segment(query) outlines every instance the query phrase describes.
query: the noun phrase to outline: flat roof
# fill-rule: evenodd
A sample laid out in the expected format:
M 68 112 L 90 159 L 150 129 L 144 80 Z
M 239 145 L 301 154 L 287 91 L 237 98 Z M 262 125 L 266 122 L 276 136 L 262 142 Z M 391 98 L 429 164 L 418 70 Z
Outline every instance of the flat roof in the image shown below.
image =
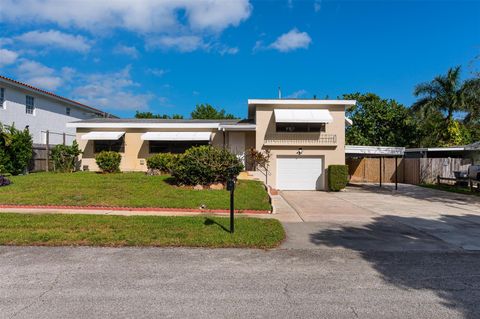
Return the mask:
M 80 128 L 217 128 L 217 129 L 223 126 L 228 126 L 247 127 L 251 125 L 250 121 L 237 119 L 229 120 L 211 120 L 189 119 L 140 119 L 136 118 L 126 119 L 100 118 L 90 119 L 67 123 L 67 127 Z
M 28 84 L 0 75 L 0 81 L 10 84 L 14 86 L 38 93 L 45 96 L 59 100 L 68 104 L 94 112 L 106 117 L 112 117 L 116 118 L 117 116 L 101 110 L 67 98 L 61 96 L 51 92 L 38 88 Z
M 390 156 L 404 156 L 405 147 L 397 147 L 375 146 L 369 146 L 349 145 L 345 145 L 345 153 L 352 155 L 367 155 Z
M 353 106 L 356 104 L 356 100 L 330 100 L 308 99 L 293 99 L 284 98 L 280 99 L 248 99 L 248 105 L 338 105 Z

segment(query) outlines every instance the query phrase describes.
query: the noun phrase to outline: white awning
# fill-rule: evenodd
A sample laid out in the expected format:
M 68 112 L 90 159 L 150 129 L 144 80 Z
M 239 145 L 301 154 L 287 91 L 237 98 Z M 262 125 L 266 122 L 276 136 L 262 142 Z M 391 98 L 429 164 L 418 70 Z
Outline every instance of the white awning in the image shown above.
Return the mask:
M 108 131 L 93 131 L 81 136 L 81 140 L 117 140 L 121 138 L 125 133 L 124 131 L 106 132 Z
M 333 122 L 333 118 L 328 110 L 324 109 L 274 109 L 276 123 L 329 123 Z
M 142 140 L 155 141 L 210 141 L 212 132 L 146 132 L 141 137 Z

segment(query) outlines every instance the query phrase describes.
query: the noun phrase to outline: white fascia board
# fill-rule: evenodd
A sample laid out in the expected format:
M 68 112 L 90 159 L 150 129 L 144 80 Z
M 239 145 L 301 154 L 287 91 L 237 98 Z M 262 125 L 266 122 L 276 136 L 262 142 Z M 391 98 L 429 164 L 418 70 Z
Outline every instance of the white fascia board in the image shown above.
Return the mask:
M 148 132 L 141 135 L 141 140 L 154 141 L 210 141 L 211 139 L 212 132 Z
M 405 147 L 396 147 L 374 146 L 369 146 L 349 145 L 345 145 L 345 154 L 370 155 L 403 155 L 405 151 Z
M 255 124 L 239 125 L 232 124 L 228 124 L 226 125 L 221 125 L 219 126 L 219 130 L 228 131 L 254 131 L 256 130 L 256 126 Z
M 89 123 L 75 122 L 71 122 L 66 124 L 67 127 L 76 128 L 169 128 L 173 129 L 190 128 L 203 128 L 218 129 L 220 123 L 132 123 Z
M 300 100 L 290 99 L 248 99 L 248 105 L 339 105 L 352 106 L 356 105 L 357 100 L 322 100 L 312 99 L 306 100 L 298 99 Z

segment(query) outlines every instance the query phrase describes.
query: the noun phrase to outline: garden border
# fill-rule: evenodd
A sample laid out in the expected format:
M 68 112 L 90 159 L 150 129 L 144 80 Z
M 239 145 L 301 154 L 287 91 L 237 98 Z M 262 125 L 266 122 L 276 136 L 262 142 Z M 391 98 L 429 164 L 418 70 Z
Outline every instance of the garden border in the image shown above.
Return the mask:
M 90 206 L 80 206 L 58 205 L 33 205 L 11 204 L 0 204 L 0 208 L 5 209 L 10 209 L 8 208 L 17 209 L 66 209 L 89 210 L 97 210 L 102 211 L 107 210 L 130 211 L 136 211 L 143 212 L 141 211 L 174 212 L 183 212 L 206 213 L 228 213 L 231 211 L 227 209 L 206 209 L 184 208 L 174 208 L 152 207 L 133 207 L 111 206 L 98 206 L 94 205 Z M 235 213 L 244 214 L 271 214 L 273 211 L 265 210 L 256 210 L 245 209 L 241 210 L 235 210 Z

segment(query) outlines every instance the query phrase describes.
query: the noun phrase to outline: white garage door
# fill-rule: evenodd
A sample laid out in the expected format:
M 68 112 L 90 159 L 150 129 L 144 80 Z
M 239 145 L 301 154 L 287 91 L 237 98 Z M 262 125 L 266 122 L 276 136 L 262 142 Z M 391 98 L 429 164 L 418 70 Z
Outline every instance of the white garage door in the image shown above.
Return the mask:
M 284 190 L 322 190 L 324 187 L 323 178 L 323 162 L 322 157 L 277 157 L 277 189 Z

